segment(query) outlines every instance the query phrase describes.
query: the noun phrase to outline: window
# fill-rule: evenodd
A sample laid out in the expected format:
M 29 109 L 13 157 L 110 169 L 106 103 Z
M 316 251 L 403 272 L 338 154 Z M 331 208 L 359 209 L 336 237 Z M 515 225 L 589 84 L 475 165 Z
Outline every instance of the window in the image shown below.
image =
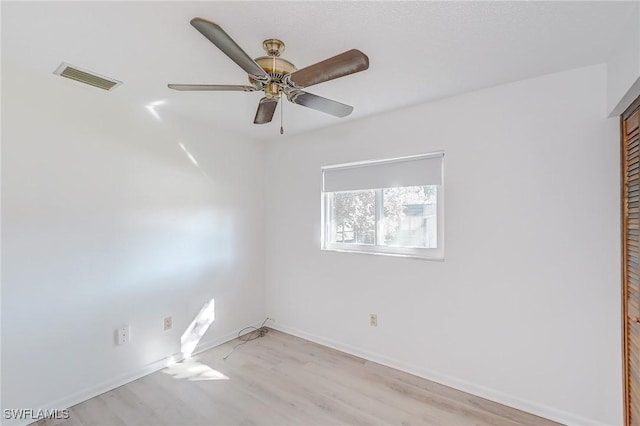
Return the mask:
M 435 259 L 443 259 L 443 219 L 442 152 L 401 158 L 336 165 L 323 167 L 322 222 L 322 250 L 346 251 L 407 256 Z

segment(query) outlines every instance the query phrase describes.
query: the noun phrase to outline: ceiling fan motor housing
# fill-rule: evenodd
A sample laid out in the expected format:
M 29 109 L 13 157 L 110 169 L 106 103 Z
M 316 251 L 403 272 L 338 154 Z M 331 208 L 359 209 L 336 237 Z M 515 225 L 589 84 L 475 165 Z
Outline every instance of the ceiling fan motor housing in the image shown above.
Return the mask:
M 282 80 L 284 76 L 294 72 L 298 69 L 290 62 L 278 56 L 284 51 L 285 45 L 282 41 L 275 39 L 268 39 L 263 42 L 263 47 L 269 56 L 258 57 L 255 61 L 271 78 L 271 82 L 265 86 L 265 92 L 267 96 L 275 98 L 279 97 L 285 85 Z M 250 83 L 255 85 L 260 83 L 251 77 L 249 78 Z

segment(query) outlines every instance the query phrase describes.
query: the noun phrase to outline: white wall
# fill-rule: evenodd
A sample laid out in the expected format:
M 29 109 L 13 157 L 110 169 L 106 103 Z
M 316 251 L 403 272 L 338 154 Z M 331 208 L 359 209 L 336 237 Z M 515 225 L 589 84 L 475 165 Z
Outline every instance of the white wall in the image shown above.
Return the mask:
M 263 165 L 264 145 L 242 140 L 163 115 L 161 106 L 157 108 L 163 121 L 156 120 L 143 105 L 129 105 L 119 100 L 116 92 L 110 93 L 52 75 L 31 74 L 2 67 L 2 408 L 63 408 L 141 373 L 165 357 L 180 352 L 179 337 L 209 298 L 216 299 L 216 320 L 202 340 L 211 343 L 234 337 L 238 329 L 264 319 L 264 222 L 261 214 Z M 120 324 L 131 324 L 132 341 L 123 347 L 114 345 L 114 332 Z M 162 332 L 162 317 L 172 314 L 175 324 L 171 332 Z M 177 143 L 181 142 L 201 166 L 196 168 Z
M 612 47 L 612 55 L 607 64 L 607 110 L 611 117 L 620 116 L 637 97 L 640 96 L 640 3 L 636 3 L 636 13 L 628 16 L 626 21 L 619 24 L 625 28 L 626 36 L 619 40 L 619 44 Z
M 352 122 L 270 144 L 266 163 L 267 229 L 267 291 L 269 315 L 276 319 L 275 327 L 517 407 L 572 424 L 622 424 L 621 370 L 618 137 L 618 119 L 606 119 L 606 67 L 602 65 L 561 73 L 492 88 Z M 339 163 L 438 151 L 445 151 L 445 262 L 346 253 L 320 251 L 320 166 Z M 368 313 L 378 313 L 378 328 L 368 326 Z
M 210 297 L 216 297 L 217 317 L 205 340 L 212 343 L 231 337 L 239 328 L 264 318 L 264 247 L 266 252 L 268 311 L 278 327 L 496 400 L 569 423 L 621 423 L 618 167 L 618 120 L 607 120 L 605 67 L 591 67 L 502 86 L 348 123 L 268 145 L 266 169 L 263 165 L 263 145 L 221 134 L 160 112 L 163 121 L 155 120 L 142 105 L 126 105 L 110 94 L 50 75 L 43 78 L 2 67 L 2 407 L 57 408 L 66 401 L 80 400 L 179 351 L 179 336 L 200 308 Z M 319 251 L 320 166 L 329 164 L 434 151 L 445 150 L 446 202 L 446 261 L 438 262 Z M 122 323 L 132 324 L 132 342 L 125 346 L 114 346 L 113 331 Z M 162 333 L 162 316 L 174 316 L 174 331 Z M 262 205 L 266 205 L 268 242 L 264 243 Z M 378 313 L 379 327 L 368 327 L 368 313 Z M 201 166 L 194 166 L 179 146 L 181 141 Z M 266 175 L 266 204 L 259 181 Z

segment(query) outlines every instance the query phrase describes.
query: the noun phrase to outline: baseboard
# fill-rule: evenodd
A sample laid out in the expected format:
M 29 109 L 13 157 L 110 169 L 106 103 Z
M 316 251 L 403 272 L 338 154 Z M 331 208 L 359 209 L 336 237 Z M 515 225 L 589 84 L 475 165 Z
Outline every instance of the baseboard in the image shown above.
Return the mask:
M 278 323 L 272 323 L 269 327 L 283 332 L 374 362 L 459 390 L 517 409 L 567 425 L 586 426 L 602 426 L 602 423 L 551 407 L 514 396 L 451 376 L 432 371 L 413 365 L 408 364 L 368 351 L 330 339 L 305 332 L 301 330 Z
M 400 362 L 387 357 L 330 339 L 308 333 L 301 330 L 278 323 L 271 323 L 271 328 L 344 352 L 402 371 L 511 407 L 567 425 L 594 426 L 601 426 L 602 423 L 544 405 L 512 396 L 496 390 L 479 385 L 451 376 L 432 371 L 416 366 Z M 121 386 L 164 368 L 170 360 L 181 361 L 181 354 L 173 354 L 164 358 L 149 364 L 135 371 L 117 377 L 48 404 L 43 404 L 43 407 L 54 407 L 58 409 L 68 408 Z M 200 353 L 238 337 L 239 330 L 228 334 L 202 342 L 196 347 L 194 354 Z M 30 424 L 32 420 L 3 420 L 1 425 L 10 426 L 24 426 Z
M 66 409 L 133 381 L 167 367 L 169 362 L 180 362 L 183 358 L 181 353 L 176 353 L 146 365 L 139 369 L 119 376 L 55 401 L 47 404 L 43 404 L 43 407 L 54 408 L 59 410 Z M 244 328 L 225 335 L 199 343 L 193 353 L 194 355 L 205 351 L 234 339 L 238 337 L 238 333 Z M 16 419 L 4 420 L 4 413 L 2 413 L 2 420 L 0 423 L 4 426 L 24 426 L 33 422 L 33 419 L 25 420 Z M 256 323 L 255 326 L 258 326 L 262 323 Z

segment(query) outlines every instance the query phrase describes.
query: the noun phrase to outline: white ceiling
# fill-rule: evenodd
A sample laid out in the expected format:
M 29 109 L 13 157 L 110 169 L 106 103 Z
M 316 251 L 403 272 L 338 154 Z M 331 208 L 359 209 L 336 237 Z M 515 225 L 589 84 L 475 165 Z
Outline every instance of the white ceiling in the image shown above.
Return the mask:
M 284 109 L 286 134 L 293 134 L 393 109 L 526 78 L 607 61 L 623 34 L 624 26 L 637 14 L 638 2 L 229 2 L 2 2 L 2 63 L 50 75 L 62 61 L 124 81 L 123 85 L 109 94 L 143 106 L 164 99 L 165 104 L 156 108 L 160 115 L 167 112 L 205 121 L 243 136 L 260 139 L 278 138 L 279 114 L 270 125 L 252 124 L 260 93 L 230 92 L 175 92 L 166 88 L 167 83 L 246 84 L 246 74 L 189 24 L 191 18 L 198 16 L 214 21 L 223 27 L 251 57 L 263 56 L 262 39 L 276 37 L 287 43 L 284 57 L 301 68 L 352 48 L 360 49 L 370 57 L 370 70 L 309 88 L 310 92 L 355 106 L 352 116 L 341 119 L 288 103 Z

